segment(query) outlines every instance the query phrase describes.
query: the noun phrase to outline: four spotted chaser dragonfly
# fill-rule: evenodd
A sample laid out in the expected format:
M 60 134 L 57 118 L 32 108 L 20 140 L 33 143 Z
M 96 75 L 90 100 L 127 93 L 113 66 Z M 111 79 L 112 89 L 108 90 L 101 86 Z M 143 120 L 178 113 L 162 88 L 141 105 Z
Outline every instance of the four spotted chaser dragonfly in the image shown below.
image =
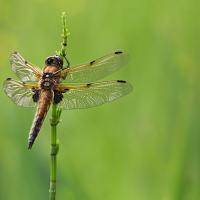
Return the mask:
M 10 59 L 12 69 L 16 74 L 20 80 L 20 81 L 7 78 L 4 82 L 3 88 L 6 94 L 13 102 L 19 106 L 28 107 L 32 107 L 37 106 L 36 114 L 29 133 L 28 144 L 28 148 L 30 150 L 39 132 L 51 104 L 59 104 L 62 109 L 79 109 L 97 106 L 117 99 L 131 92 L 132 88 L 131 84 L 123 80 L 93 82 L 100 79 L 101 79 L 122 67 L 126 62 L 126 54 L 121 51 L 117 51 L 85 64 L 77 65 L 73 67 L 63 67 L 63 60 L 62 56 L 54 55 L 46 58 L 43 71 L 31 64 L 26 60 L 17 52 L 12 53 Z

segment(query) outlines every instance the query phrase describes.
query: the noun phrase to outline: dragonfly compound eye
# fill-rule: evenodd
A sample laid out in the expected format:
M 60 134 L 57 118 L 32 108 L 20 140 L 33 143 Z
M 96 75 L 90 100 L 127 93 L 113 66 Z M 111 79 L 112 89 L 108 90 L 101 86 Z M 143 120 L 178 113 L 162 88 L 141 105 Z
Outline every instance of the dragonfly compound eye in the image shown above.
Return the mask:
M 49 57 L 45 60 L 45 64 L 48 65 L 52 65 L 54 61 L 55 60 L 51 57 Z
M 63 60 L 60 56 L 56 55 L 55 56 L 51 56 L 46 59 L 45 62 L 45 63 L 47 66 L 52 65 L 57 67 L 62 68 L 63 64 Z
M 55 58 L 59 67 L 62 68 L 63 66 L 63 61 L 62 57 L 61 57 L 57 55 L 55 55 Z

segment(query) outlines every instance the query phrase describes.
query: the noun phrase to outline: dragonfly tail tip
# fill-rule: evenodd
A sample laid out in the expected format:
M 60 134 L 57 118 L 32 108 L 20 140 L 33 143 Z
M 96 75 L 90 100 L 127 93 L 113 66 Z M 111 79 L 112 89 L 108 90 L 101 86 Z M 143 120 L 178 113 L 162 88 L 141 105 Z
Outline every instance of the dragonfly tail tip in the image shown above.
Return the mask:
M 28 150 L 31 150 L 33 143 L 30 142 L 28 145 Z

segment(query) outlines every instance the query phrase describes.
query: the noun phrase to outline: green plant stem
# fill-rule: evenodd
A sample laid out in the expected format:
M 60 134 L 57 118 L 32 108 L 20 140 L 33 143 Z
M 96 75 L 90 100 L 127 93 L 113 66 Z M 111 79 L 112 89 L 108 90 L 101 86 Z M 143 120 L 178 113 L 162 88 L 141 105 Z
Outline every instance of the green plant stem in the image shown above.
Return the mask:
M 51 200 L 55 200 L 56 198 L 56 183 L 57 165 L 57 156 L 59 148 L 59 146 L 57 138 L 57 125 L 59 122 L 60 118 L 61 110 L 57 108 L 57 104 L 53 104 L 52 106 L 52 110 L 51 127 L 51 159 L 50 176 L 50 181 L 49 198 Z
M 56 186 L 57 164 L 57 155 L 59 150 L 59 146 L 57 136 L 57 126 L 60 120 L 61 110 L 61 108 L 58 108 L 57 104 L 52 103 L 52 117 L 50 121 L 51 127 L 51 155 L 50 174 L 50 181 L 49 196 L 49 200 L 55 200 L 56 198 Z M 67 13 L 63 12 L 61 17 L 63 26 L 62 39 L 61 47 L 60 51 L 57 51 L 57 53 L 61 56 L 66 59 L 67 64 L 69 65 L 69 61 L 66 58 L 67 53 L 66 52 L 67 43 L 67 39 L 70 33 L 69 32 L 66 26 L 66 14 Z

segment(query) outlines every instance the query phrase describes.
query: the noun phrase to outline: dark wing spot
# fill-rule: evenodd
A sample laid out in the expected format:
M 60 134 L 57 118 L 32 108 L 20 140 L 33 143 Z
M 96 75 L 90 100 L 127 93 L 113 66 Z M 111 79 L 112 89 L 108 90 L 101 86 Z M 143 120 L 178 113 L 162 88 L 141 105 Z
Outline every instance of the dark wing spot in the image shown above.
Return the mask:
M 27 64 L 29 62 L 25 60 L 25 64 Z
M 63 46 L 67 46 L 67 44 L 65 43 L 63 43 Z
M 91 83 L 89 83 L 85 86 L 90 87 L 91 85 Z
M 14 50 L 13 54 L 17 54 L 19 52 L 15 51 Z
M 7 81 L 12 80 L 12 78 L 8 78 L 6 79 Z
M 117 82 L 122 83 L 126 83 L 126 81 L 122 80 L 117 80 Z
M 90 62 L 90 65 L 93 65 L 95 62 L 95 60 L 94 60 Z
M 116 51 L 115 54 L 122 54 L 124 52 L 120 51 Z

